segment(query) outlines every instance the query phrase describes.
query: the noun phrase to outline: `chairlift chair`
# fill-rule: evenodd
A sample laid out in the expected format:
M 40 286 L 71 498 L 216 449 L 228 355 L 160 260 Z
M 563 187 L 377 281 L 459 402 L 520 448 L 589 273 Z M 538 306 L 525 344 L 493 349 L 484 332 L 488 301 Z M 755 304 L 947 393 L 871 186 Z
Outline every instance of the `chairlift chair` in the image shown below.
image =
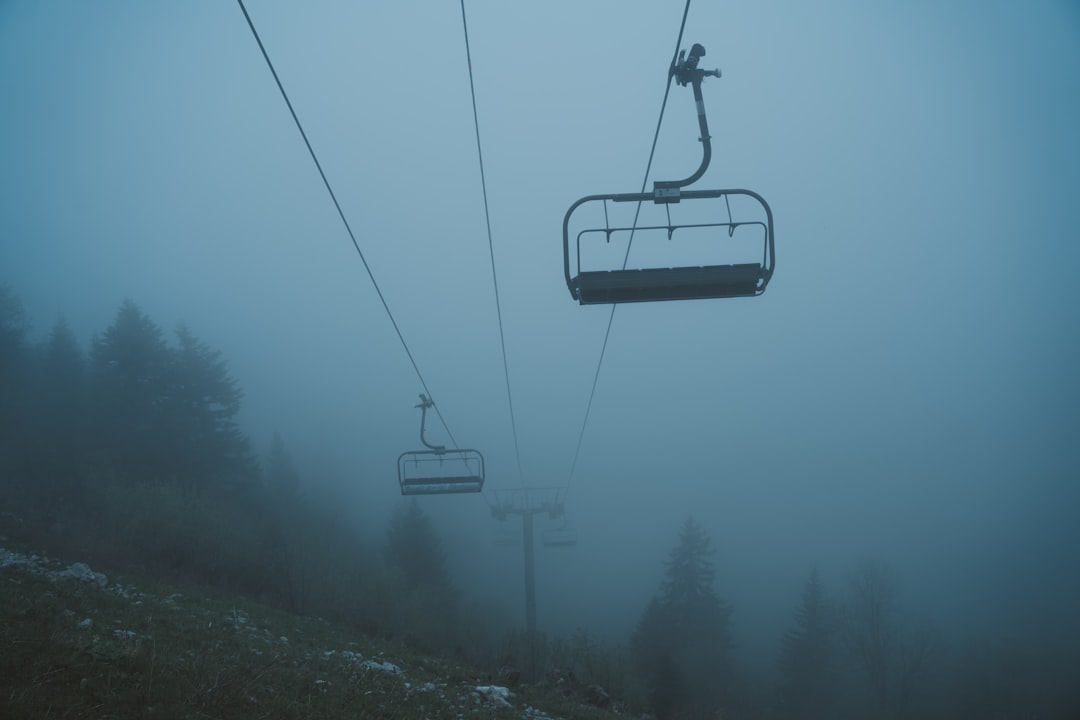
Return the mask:
M 571 205 L 563 220 L 564 270 L 568 290 L 579 305 L 756 296 L 764 292 L 775 267 L 772 209 L 757 192 L 743 189 L 709 190 L 685 190 L 704 175 L 711 158 L 711 144 L 700 86 L 705 76 L 720 76 L 719 70 L 707 71 L 697 67 L 706 50 L 696 43 L 687 58 L 685 50 L 670 71 L 680 85 L 691 85 L 695 99 L 704 158 L 695 173 L 683 180 L 654 182 L 653 192 L 589 195 Z M 639 236 L 654 263 L 638 267 L 628 267 L 630 244 Z M 629 207 L 630 202 L 651 210 L 642 224 L 635 213 L 633 220 L 612 222 L 612 215 L 619 215 L 619 206 Z M 672 264 L 673 256 L 684 264 Z
M 549 517 L 559 522 L 557 526 L 544 529 L 541 537 L 542 545 L 549 547 L 565 547 L 577 545 L 577 530 L 567 526 L 567 522 L 564 505 L 559 501 L 549 512 Z
M 576 545 L 578 537 L 577 530 L 572 528 L 561 527 L 559 528 L 545 529 L 542 534 L 542 542 L 545 546 L 552 547 L 567 547 Z
M 398 477 L 402 495 L 431 495 L 473 493 L 481 491 L 484 483 L 485 471 L 483 456 L 477 451 L 470 449 L 450 449 L 428 443 L 425 437 L 426 409 L 434 406 L 431 400 L 421 393 L 421 402 L 418 406 L 422 411 L 420 436 L 422 444 L 429 449 L 403 452 L 398 459 Z

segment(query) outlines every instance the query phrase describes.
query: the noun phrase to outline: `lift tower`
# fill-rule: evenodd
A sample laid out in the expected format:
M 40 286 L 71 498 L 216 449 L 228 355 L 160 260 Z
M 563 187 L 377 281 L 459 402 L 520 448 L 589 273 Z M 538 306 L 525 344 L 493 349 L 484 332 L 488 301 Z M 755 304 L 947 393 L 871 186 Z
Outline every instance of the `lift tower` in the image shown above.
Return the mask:
M 565 514 L 564 500 L 567 487 L 547 487 L 543 488 L 525 487 L 516 489 L 494 490 L 495 501 L 492 506 L 492 515 L 501 522 L 511 515 L 521 515 L 523 524 L 523 536 L 525 580 L 526 627 L 530 649 L 530 670 L 535 674 L 535 655 L 536 611 L 535 588 L 534 533 L 533 516 L 539 513 L 547 513 L 551 519 L 561 519 Z M 562 545 L 573 544 L 563 538 L 561 542 L 553 543 Z

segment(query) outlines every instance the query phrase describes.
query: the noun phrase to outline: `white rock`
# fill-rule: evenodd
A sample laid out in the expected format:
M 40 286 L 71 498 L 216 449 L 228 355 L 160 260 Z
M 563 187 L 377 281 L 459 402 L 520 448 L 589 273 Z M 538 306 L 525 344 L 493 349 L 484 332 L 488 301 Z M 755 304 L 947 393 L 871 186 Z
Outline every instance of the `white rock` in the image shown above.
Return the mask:
M 64 570 L 56 573 L 52 577 L 56 580 L 73 580 L 88 583 L 93 583 L 102 588 L 106 587 L 108 583 L 107 577 L 103 574 L 94 572 L 87 564 L 77 561 Z
M 513 706 L 508 702 L 513 695 L 508 688 L 494 685 L 488 685 L 484 686 L 476 686 L 475 693 L 480 697 L 496 707 L 504 707 L 509 708 Z
M 375 660 L 365 660 L 361 665 L 366 669 L 379 671 L 399 675 L 403 672 L 399 667 L 388 661 L 384 662 L 379 662 Z

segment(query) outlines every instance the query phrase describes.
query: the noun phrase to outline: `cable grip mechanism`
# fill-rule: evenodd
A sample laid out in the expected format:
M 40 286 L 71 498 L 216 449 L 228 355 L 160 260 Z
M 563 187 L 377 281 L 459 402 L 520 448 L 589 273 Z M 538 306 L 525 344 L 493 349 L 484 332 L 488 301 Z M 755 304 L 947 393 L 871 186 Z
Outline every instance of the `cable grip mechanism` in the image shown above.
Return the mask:
M 721 74 L 720 69 L 708 70 L 703 70 L 698 67 L 700 60 L 706 53 L 705 49 L 700 43 L 695 43 L 691 48 L 687 57 L 687 50 L 680 50 L 678 61 L 673 64 L 670 70 L 670 75 L 675 77 L 678 84 L 682 87 L 694 82 L 700 82 L 704 77 L 711 76 L 719 78 Z
M 701 84 L 704 78 L 710 76 L 720 78 L 720 69 L 706 70 L 699 68 L 700 59 L 706 55 L 705 47 L 696 42 L 687 54 L 687 50 L 680 50 L 678 60 L 672 64 L 668 77 L 674 77 L 680 86 L 691 85 L 695 100 L 700 132 L 699 140 L 703 147 L 703 159 L 698 169 L 690 176 L 685 179 L 676 181 L 654 181 L 654 202 L 662 204 L 678 203 L 681 198 L 681 188 L 692 184 L 703 176 L 709 165 L 711 158 L 711 139 L 709 135 L 701 89 Z

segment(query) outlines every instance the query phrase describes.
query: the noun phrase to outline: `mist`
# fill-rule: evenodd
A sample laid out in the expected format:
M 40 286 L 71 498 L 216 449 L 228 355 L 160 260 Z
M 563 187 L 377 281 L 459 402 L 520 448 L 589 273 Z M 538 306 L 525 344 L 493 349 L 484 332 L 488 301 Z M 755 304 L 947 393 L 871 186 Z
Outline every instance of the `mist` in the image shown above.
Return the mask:
M 0 9 L 0 278 L 23 303 L 36 342 L 63 316 L 86 349 L 129 298 L 169 333 L 181 323 L 222 354 L 245 395 L 237 422 L 263 455 L 275 431 L 286 441 L 307 495 L 328 498 L 375 547 L 402 500 L 395 467 L 399 453 L 420 448 L 418 396 L 429 391 L 444 421 L 429 416 L 428 438 L 482 451 L 488 470 L 483 494 L 420 498 L 446 550 L 449 573 L 463 595 L 495 606 L 513 623 L 524 624 L 523 552 L 520 517 L 492 518 L 498 491 L 560 487 L 566 517 L 536 516 L 537 626 L 555 636 L 585 630 L 612 644 L 626 644 L 664 577 L 664 564 L 689 516 L 712 538 L 717 593 L 732 606 L 733 647 L 748 667 L 771 668 L 808 574 L 816 568 L 829 593 L 841 597 L 861 563 L 874 558 L 892 569 L 904 611 L 932 616 L 957 646 L 986 633 L 1023 639 L 1030 648 L 1076 647 L 1080 598 L 1080 449 L 1080 284 L 1080 12 L 1072 2 L 911 4 L 699 3 L 689 10 L 683 45 L 704 44 L 702 66 L 722 71 L 702 84 L 714 155 L 702 188 L 750 188 L 766 198 L 775 216 L 776 273 L 761 297 L 632 304 L 608 305 L 578 306 L 563 281 L 560 223 L 570 204 L 584 195 L 641 190 L 681 15 L 682 3 L 469 3 L 469 38 L 492 241 L 489 247 L 460 10 L 457 4 L 252 2 L 248 8 L 379 288 L 356 252 L 238 7 L 226 3 L 132 4 L 37 3 L 12 0 Z M 690 89 L 671 87 L 648 181 L 686 177 L 702 157 Z M 544 548 L 541 532 L 575 530 L 574 547 Z M 1070 651 L 1061 675 L 1080 671 L 1080 656 Z

